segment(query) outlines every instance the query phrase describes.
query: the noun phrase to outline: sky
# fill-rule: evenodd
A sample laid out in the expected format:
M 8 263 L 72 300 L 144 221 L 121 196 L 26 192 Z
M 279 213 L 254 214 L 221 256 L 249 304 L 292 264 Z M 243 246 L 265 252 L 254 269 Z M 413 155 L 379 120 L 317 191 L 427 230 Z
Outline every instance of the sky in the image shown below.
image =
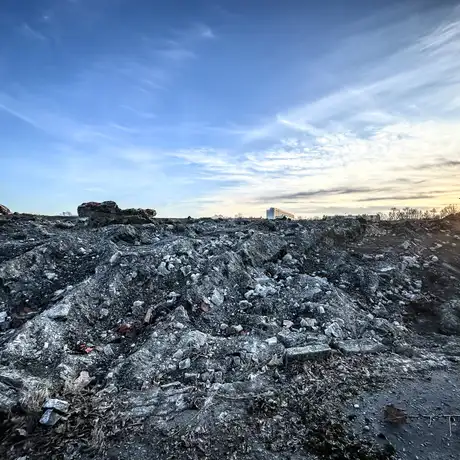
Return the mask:
M 160 216 L 265 215 L 265 209 L 273 205 L 302 216 L 373 213 L 397 207 L 433 208 L 460 201 L 460 1 L 329 0 L 325 1 L 283 0 L 1 0 L 0 5 L 0 202 L 14 211 L 53 214 L 75 210 L 81 202 L 114 200 L 122 207 L 154 207 Z

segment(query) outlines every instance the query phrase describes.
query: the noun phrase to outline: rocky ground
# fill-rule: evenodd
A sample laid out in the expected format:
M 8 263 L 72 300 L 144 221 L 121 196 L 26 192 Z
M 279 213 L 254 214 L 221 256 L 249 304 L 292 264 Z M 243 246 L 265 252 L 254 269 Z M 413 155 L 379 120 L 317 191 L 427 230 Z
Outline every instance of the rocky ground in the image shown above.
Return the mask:
M 151 219 L 151 223 L 96 226 L 81 218 L 0 215 L 0 457 L 7 459 L 224 459 L 443 459 L 458 458 L 460 447 L 460 217 L 431 221 L 370 223 L 363 220 L 342 218 L 321 221 L 197 220 Z

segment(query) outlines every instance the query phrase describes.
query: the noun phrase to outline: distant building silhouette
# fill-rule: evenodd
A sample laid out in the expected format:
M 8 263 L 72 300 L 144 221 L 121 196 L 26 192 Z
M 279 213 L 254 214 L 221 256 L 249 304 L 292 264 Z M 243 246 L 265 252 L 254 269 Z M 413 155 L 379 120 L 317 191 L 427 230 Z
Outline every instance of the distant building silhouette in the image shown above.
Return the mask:
M 272 208 L 267 209 L 266 214 L 266 218 L 271 220 L 272 219 L 279 219 L 286 218 L 293 219 L 295 218 L 294 214 L 290 213 L 291 212 L 284 211 L 278 208 L 270 207 Z

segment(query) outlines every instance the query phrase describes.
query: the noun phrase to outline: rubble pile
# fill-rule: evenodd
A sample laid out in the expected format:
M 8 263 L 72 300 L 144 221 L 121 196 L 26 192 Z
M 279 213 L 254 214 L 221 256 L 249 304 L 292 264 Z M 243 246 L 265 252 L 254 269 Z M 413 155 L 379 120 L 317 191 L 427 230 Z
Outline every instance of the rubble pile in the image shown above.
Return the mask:
M 332 219 L 325 221 L 272 222 L 259 220 L 153 219 L 155 211 L 120 210 L 114 202 L 86 203 L 78 208 L 80 218 L 14 217 L 0 227 L 0 458 L 127 458 L 349 459 L 398 459 L 396 447 L 369 427 L 356 429 L 347 411 L 355 397 L 380 391 L 407 378 L 417 379 L 439 369 L 457 376 L 460 357 L 460 220 L 412 222 L 367 222 L 356 219 Z
M 122 210 L 114 201 L 106 201 L 101 203 L 95 202 L 89 202 L 81 204 L 78 208 L 78 217 L 87 218 L 92 225 L 97 226 L 103 226 L 113 224 L 139 224 L 150 223 L 152 218 L 156 216 L 156 211 L 152 209 L 136 209 L 134 208 Z
M 5 206 L 1 204 L 0 205 L 0 215 L 10 215 L 11 213 L 10 209 Z

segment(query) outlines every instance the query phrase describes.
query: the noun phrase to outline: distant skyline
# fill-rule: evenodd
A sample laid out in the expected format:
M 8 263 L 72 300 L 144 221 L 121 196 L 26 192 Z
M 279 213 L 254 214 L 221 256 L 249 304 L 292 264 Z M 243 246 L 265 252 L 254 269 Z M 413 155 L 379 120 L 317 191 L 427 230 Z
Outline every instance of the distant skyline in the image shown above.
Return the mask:
M 172 1 L 134 0 L 3 0 L 0 4 L 0 202 L 14 211 L 54 214 L 75 210 L 81 202 L 114 200 L 122 207 L 151 207 L 161 216 L 249 215 L 265 216 L 265 209 L 274 206 L 306 217 L 312 215 L 386 212 L 392 207 L 439 208 L 460 200 L 460 1 L 348 1 L 202 0 Z

